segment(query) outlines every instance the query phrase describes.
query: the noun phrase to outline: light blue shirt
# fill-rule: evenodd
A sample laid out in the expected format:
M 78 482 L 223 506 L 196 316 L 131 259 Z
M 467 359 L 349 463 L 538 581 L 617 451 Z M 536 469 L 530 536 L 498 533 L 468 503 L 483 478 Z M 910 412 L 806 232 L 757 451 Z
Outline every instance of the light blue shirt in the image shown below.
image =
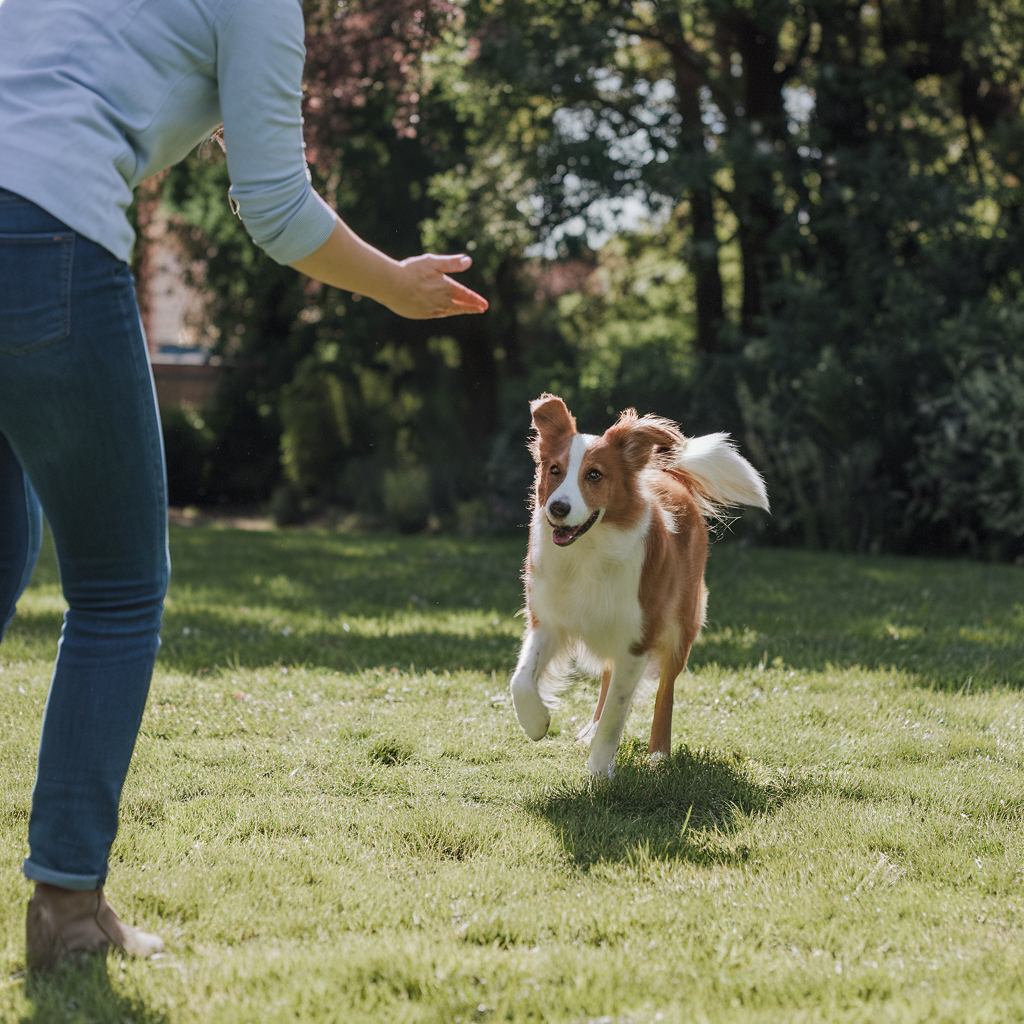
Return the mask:
M 135 239 L 126 214 L 135 187 L 143 180 L 181 160 L 223 121 L 231 195 L 253 240 L 279 263 L 292 263 L 319 248 L 332 232 L 336 215 L 311 188 L 302 138 L 301 83 L 305 51 L 301 0 L 0 0 L 0 186 L 25 197 L 127 262 Z

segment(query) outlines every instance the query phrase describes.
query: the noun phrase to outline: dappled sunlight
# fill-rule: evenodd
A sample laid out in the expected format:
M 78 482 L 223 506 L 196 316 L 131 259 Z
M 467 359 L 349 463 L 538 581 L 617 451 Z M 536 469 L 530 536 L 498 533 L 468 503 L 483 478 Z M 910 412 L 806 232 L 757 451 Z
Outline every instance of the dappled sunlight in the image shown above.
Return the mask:
M 1021 600 L 1024 595 L 1024 572 L 1017 567 L 968 562 L 828 554 L 717 546 L 708 565 L 709 599 L 708 626 L 690 657 L 692 668 L 715 664 L 732 667 L 769 665 L 776 661 L 798 670 L 823 671 L 830 666 L 905 671 L 922 685 L 956 689 L 971 679 L 973 687 L 1024 685 L 1024 631 L 1021 627 Z
M 711 572 L 711 623 L 676 687 L 673 755 L 652 768 L 646 756 L 651 702 L 633 708 L 613 780 L 592 781 L 574 734 L 592 712 L 597 684 L 583 679 L 563 696 L 544 741 L 524 737 L 511 707 L 507 680 L 522 637 L 518 543 L 270 531 L 256 537 L 199 528 L 174 535 L 175 572 L 152 689 L 125 791 L 110 883 L 119 910 L 168 941 L 168 958 L 154 964 L 103 960 L 88 994 L 64 987 L 26 987 L 20 937 L 7 944 L 8 989 L 0 989 L 0 1016 L 28 1024 L 52 1020 L 249 1021 L 275 998 L 305 1007 L 298 1019 L 398 1020 L 422 994 L 450 1009 L 449 982 L 466 987 L 464 1020 L 513 986 L 530 996 L 539 1021 L 562 994 L 636 977 L 639 991 L 676 991 L 677 977 L 722 979 L 740 994 L 752 970 L 772 982 L 772 1007 L 801 1005 L 809 986 L 914 985 L 944 977 L 949 992 L 992 971 L 1014 979 L 1016 956 L 991 943 L 994 901 L 1007 951 L 1019 945 L 1024 808 L 1024 722 L 1015 690 L 996 684 L 1020 653 L 1014 630 L 1024 604 L 1017 571 L 963 563 L 850 558 L 716 545 Z M 50 563 L 43 563 L 2 648 L 4 741 L 0 746 L 0 831 L 8 898 L 0 912 L 11 935 L 19 936 L 27 889 L 20 877 L 38 736 L 61 612 Z M 355 1016 L 350 980 L 368 995 L 366 1016 Z M 315 1012 L 305 1000 L 311 986 L 324 995 Z M 565 1020 L 585 1019 L 575 995 Z M 505 1017 L 525 1020 L 518 995 Z
M 37 587 L 24 593 L 18 603 L 18 615 L 29 617 L 61 616 L 68 606 L 58 588 L 48 587 Z
M 172 600 L 249 607 L 274 606 L 284 611 L 315 609 L 326 615 L 386 616 L 398 608 L 493 609 L 512 615 L 523 606 L 519 574 L 525 550 L 521 540 L 479 541 L 442 537 L 395 538 L 388 535 L 351 536 L 347 534 L 277 531 L 263 537 L 242 531 L 172 530 Z
M 457 666 L 474 670 L 508 672 L 514 665 L 523 623 L 516 615 L 522 600 L 518 574 L 522 554 L 519 544 L 506 541 L 466 541 L 443 537 L 398 539 L 385 535 L 356 536 L 282 531 L 256 538 L 242 531 L 191 531 L 172 534 L 173 580 L 164 618 L 163 645 L 158 662 L 176 670 L 199 671 L 227 663 L 252 668 L 277 664 L 299 664 L 349 670 L 380 665 L 414 666 L 421 671 Z
M 160 664 L 175 670 L 200 671 L 223 665 L 304 664 L 346 669 L 392 664 L 439 670 L 453 665 L 505 674 L 513 668 L 523 628 L 520 572 L 524 546 L 517 540 L 469 540 L 446 537 L 397 538 L 386 535 L 331 534 L 321 531 L 277 531 L 257 536 L 247 531 L 193 528 L 172 530 L 172 581 L 165 612 Z M 708 563 L 709 621 L 690 658 L 692 670 L 783 665 L 796 670 L 824 671 L 831 667 L 905 672 L 920 685 L 946 688 L 1024 685 L 1024 571 L 1015 567 L 978 563 L 753 549 L 720 542 Z M 9 631 L 7 650 L 21 657 L 52 659 L 64 607 L 49 543 Z
M 351 618 L 328 620 L 315 616 L 259 614 L 256 610 L 241 616 L 208 606 L 190 605 L 187 611 L 172 607 L 165 613 L 158 664 L 177 671 L 207 671 L 227 665 L 254 668 L 282 664 L 352 670 L 381 665 L 413 666 L 419 670 L 441 670 L 453 666 L 474 670 L 508 672 L 514 666 L 522 627 L 518 620 L 496 620 L 493 615 L 476 613 L 398 614 L 385 618 Z

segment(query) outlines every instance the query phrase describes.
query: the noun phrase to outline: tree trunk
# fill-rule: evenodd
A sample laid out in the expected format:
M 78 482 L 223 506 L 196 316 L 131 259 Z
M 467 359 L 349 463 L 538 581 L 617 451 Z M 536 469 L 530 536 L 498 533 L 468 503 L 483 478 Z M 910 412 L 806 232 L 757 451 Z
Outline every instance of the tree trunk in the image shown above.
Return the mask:
M 696 279 L 697 349 L 705 354 L 718 351 L 720 347 L 720 324 L 724 315 L 723 288 L 719 264 L 719 244 L 717 235 L 712 193 L 709 187 L 690 188 L 689 196 L 691 211 L 691 268 Z
M 510 377 L 520 378 L 526 375 L 522 359 L 522 350 L 520 337 L 519 314 L 520 283 L 519 276 L 521 261 L 518 256 L 508 255 L 502 261 L 495 274 L 495 289 L 499 300 L 502 323 L 499 334 L 505 355 L 504 362 L 506 374 Z
M 778 227 L 778 214 L 773 200 L 776 145 L 781 141 L 785 143 L 787 129 L 782 89 L 787 73 L 778 70 L 778 26 L 762 27 L 744 12 L 734 12 L 723 26 L 741 57 L 743 68 L 743 109 L 748 141 L 746 167 L 735 166 L 735 189 L 733 207 L 739 222 L 738 230 L 743 276 L 743 290 L 741 306 L 741 330 L 744 335 L 754 335 L 762 330 L 764 313 L 763 292 L 765 284 L 778 278 L 779 270 L 771 249 L 771 240 Z
M 485 314 L 457 317 L 452 322 L 452 333 L 460 347 L 461 357 L 461 371 L 466 409 L 466 420 L 467 432 L 473 442 L 479 445 L 495 432 L 498 420 L 498 368 L 494 355 L 490 332 L 489 314 Z
M 678 108 L 683 120 L 680 142 L 697 168 L 696 179 L 686 191 L 690 206 L 691 238 L 690 265 L 696 281 L 697 350 L 704 353 L 715 353 L 720 347 L 720 326 L 724 313 L 723 289 L 719 263 L 719 243 L 716 227 L 710 163 L 706 151 L 700 103 L 701 78 L 688 61 L 679 46 L 667 44 L 673 63 Z

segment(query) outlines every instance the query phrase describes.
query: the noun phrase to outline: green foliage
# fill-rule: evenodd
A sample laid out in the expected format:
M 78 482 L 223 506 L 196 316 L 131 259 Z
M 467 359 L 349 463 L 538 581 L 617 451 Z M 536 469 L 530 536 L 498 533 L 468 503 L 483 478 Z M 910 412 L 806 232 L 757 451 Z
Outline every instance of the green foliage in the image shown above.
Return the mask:
M 681 4 L 565 5 L 510 2 L 475 6 L 482 55 L 467 71 L 489 82 L 513 80 L 536 112 L 545 111 L 547 134 L 532 150 L 522 145 L 552 224 L 629 194 L 643 196 L 652 210 L 673 211 L 680 235 L 669 245 L 655 240 L 661 259 L 687 262 L 693 307 L 670 315 L 697 355 L 689 372 L 635 358 L 653 321 L 646 311 L 592 300 L 595 282 L 562 300 L 573 358 L 548 372 L 586 407 L 588 386 L 601 382 L 608 402 L 595 402 L 595 410 L 658 403 L 692 430 L 731 429 L 754 452 L 767 475 L 775 513 L 767 528 L 774 539 L 847 549 L 928 549 L 942 533 L 905 514 L 917 452 L 932 428 L 923 410 L 944 394 L 959 348 L 946 326 L 990 298 L 1015 302 L 1021 281 L 1014 263 L 1021 240 L 1019 164 L 1022 26 L 1017 6 L 970 5 L 970 15 L 922 4 Z M 952 527 L 943 534 L 946 550 L 1007 550 L 993 533 L 982 545 Z M 616 392 L 611 384 L 619 369 L 637 371 Z M 674 344 L 663 336 L 656 347 L 668 356 Z
M 428 469 L 421 466 L 409 466 L 398 469 L 385 471 L 383 478 L 383 510 L 402 533 L 418 532 L 426 527 L 430 511 L 430 482 Z
M 214 442 L 214 435 L 201 415 L 182 408 L 173 407 L 161 409 L 161 417 L 167 469 L 168 499 L 171 506 L 190 506 L 203 503 L 206 498 L 209 479 L 209 461 Z
M 310 486 L 318 485 L 329 493 L 337 493 L 337 472 L 344 464 L 345 454 L 352 446 L 354 438 L 350 419 L 351 397 L 346 398 L 344 382 L 315 356 L 300 363 L 291 382 L 282 389 L 280 411 L 283 430 L 281 441 L 282 461 L 287 477 L 294 483 Z
M 504 332 L 501 301 L 493 302 L 495 313 L 438 330 L 434 324 L 405 322 L 372 302 L 338 294 L 271 262 L 254 247 L 227 203 L 225 165 L 208 149 L 173 170 L 165 186 L 165 199 L 176 214 L 176 229 L 192 265 L 194 281 L 208 294 L 207 309 L 228 374 L 208 421 L 217 436 L 212 457 L 210 498 L 266 499 L 283 477 L 305 494 L 356 507 L 380 505 L 382 472 L 413 462 L 430 463 L 434 503 L 447 510 L 467 492 L 480 469 L 495 416 L 495 337 Z M 338 57 L 313 26 L 308 75 L 316 81 L 321 113 L 307 112 L 307 130 L 315 146 L 314 183 L 356 231 L 398 259 L 421 252 L 420 225 L 439 209 L 428 183 L 455 165 L 461 152 L 460 126 L 444 89 L 444 67 L 436 67 L 437 88 L 425 79 L 413 108 L 400 112 L 410 100 L 399 82 L 353 94 L 360 100 L 345 111 L 345 134 L 332 134 L 339 111 L 322 81 Z M 451 218 L 430 230 L 436 246 L 476 249 L 472 239 L 445 238 L 456 231 Z M 462 277 L 471 286 L 478 286 L 487 261 L 482 250 L 475 254 L 480 268 Z M 414 110 L 419 132 L 395 125 Z M 512 302 L 516 288 L 512 274 L 508 282 Z
M 686 390 L 694 369 L 693 279 L 677 255 L 683 243 L 678 231 L 622 235 L 603 247 L 583 290 L 562 295 L 558 304 L 560 327 L 576 354 L 574 388 L 563 396 L 573 403 L 573 412 L 585 421 L 600 424 L 629 405 L 642 406 L 640 412 L 652 412 L 678 419 L 685 418 Z
M 962 319 L 950 328 L 969 335 L 961 340 L 964 355 L 953 368 L 953 383 L 949 390 L 922 404 L 920 430 L 915 439 L 919 451 L 911 467 L 912 500 L 908 513 L 936 532 L 935 547 L 964 549 L 973 555 L 1006 560 L 1020 559 L 1024 552 L 1024 508 L 1020 500 L 1024 489 L 1024 357 L 1004 353 L 1018 348 L 1023 319 L 1019 309 L 1003 306 L 985 322 L 985 311 Z
M 464 280 L 491 299 L 491 312 L 438 325 L 404 323 L 375 307 L 301 280 L 258 255 L 227 206 L 224 165 L 199 159 L 170 175 L 166 189 L 199 277 L 209 287 L 211 316 L 232 373 L 210 418 L 209 496 L 265 498 L 284 477 L 308 500 L 381 506 L 385 473 L 422 465 L 430 475 L 430 508 L 510 525 L 530 468 L 522 459 L 526 402 L 545 388 L 564 394 L 588 429 L 601 429 L 628 405 L 677 418 L 691 434 L 728 429 L 767 476 L 774 516 L 756 526 L 765 541 L 847 550 L 916 550 L 1015 555 L 1022 523 L 994 509 L 1024 506 L 1014 471 L 980 482 L 974 466 L 1006 462 L 998 430 L 966 423 L 975 398 L 997 418 L 1017 401 L 1000 376 L 982 340 L 990 313 L 1021 300 L 1024 20 L 1018 4 L 848 3 L 633 2 L 568 4 L 546 0 L 469 0 L 459 7 L 390 0 L 385 7 L 307 5 L 310 62 L 306 118 L 315 182 L 357 231 L 399 258 L 427 248 L 472 251 L 476 265 Z M 643 230 L 624 231 L 609 212 L 630 201 L 649 215 Z M 960 455 L 939 454 L 936 438 L 955 419 Z M 621 230 L 595 255 L 586 243 L 608 228 Z M 960 363 L 980 380 L 956 390 Z M 972 462 L 970 445 L 993 446 Z
M 195 155 L 171 170 L 164 184 L 164 200 L 175 213 L 176 235 L 186 255 L 191 281 L 206 297 L 206 313 L 215 342 L 215 351 L 224 361 L 224 377 L 214 405 L 205 418 L 213 437 L 206 500 L 254 501 L 267 497 L 280 477 L 278 394 L 302 353 L 301 340 L 290 335 L 304 304 L 302 279 L 290 269 L 276 264 L 252 243 L 239 219 L 230 211 L 226 165 L 209 142 Z

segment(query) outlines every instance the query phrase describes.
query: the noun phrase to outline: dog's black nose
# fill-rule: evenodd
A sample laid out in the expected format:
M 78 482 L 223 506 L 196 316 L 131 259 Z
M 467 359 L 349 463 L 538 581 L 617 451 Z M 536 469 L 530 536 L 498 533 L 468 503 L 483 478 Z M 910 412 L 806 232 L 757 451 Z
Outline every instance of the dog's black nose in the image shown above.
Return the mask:
M 553 518 L 562 519 L 569 515 L 572 506 L 567 502 L 563 501 L 555 501 L 549 507 L 549 512 Z

